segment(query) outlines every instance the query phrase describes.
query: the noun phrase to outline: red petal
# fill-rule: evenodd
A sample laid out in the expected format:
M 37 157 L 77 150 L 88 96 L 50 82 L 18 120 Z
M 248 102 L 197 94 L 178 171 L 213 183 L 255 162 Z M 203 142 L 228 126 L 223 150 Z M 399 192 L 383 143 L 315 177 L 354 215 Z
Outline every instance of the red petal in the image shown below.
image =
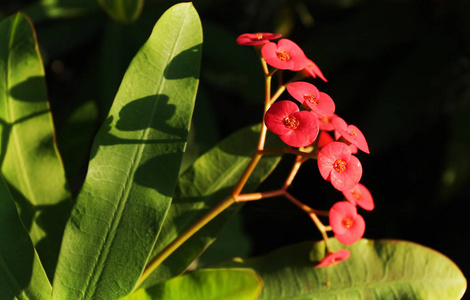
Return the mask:
M 312 96 L 316 97 L 313 99 L 319 99 L 320 95 L 319 91 L 314 85 L 307 82 L 297 81 L 299 82 L 295 82 L 288 84 L 286 88 L 289 94 L 298 101 L 302 104 L 309 105 L 309 101 L 306 101 L 305 96 Z
M 355 187 L 350 190 L 346 191 L 343 191 L 343 194 L 347 200 L 348 200 L 355 205 L 359 205 L 362 208 L 369 211 L 372 211 L 375 207 L 372 196 L 370 192 L 363 184 L 359 183 L 355 186 Z
M 357 215 L 357 211 L 356 207 L 349 202 L 345 201 L 341 201 L 335 203 L 331 208 L 329 212 L 329 221 L 333 231 L 335 234 L 337 233 L 341 234 L 347 232 L 348 228 L 343 227 L 342 222 L 345 217 L 351 218 L 351 220 L 355 220 Z
M 332 253 L 328 255 L 319 262 L 315 267 L 316 268 L 324 267 L 332 265 L 335 265 L 340 262 L 348 259 L 350 255 L 350 251 L 346 249 L 343 249 L 336 252 Z
M 287 134 L 279 135 L 282 140 L 287 144 L 294 147 L 304 147 L 309 145 L 313 143 L 317 136 L 319 131 L 318 127 L 318 123 L 315 117 L 310 113 L 306 111 L 300 111 L 291 115 L 299 121 L 299 126 L 294 130 L 290 130 Z
M 339 234 L 335 233 L 335 236 L 338 241 L 343 244 L 348 245 L 354 244 L 357 241 L 363 237 L 365 230 L 365 222 L 362 216 L 358 214 L 354 220 L 353 226 L 348 229 L 345 233 Z
M 333 165 L 337 159 L 341 159 L 348 163 L 351 156 L 350 148 L 345 144 L 340 142 L 333 142 L 324 146 L 320 151 L 318 155 L 317 160 L 318 165 L 321 176 L 326 180 L 330 180 L 330 174 L 333 169 Z
M 308 59 L 307 62 L 305 69 L 312 77 L 316 78 L 316 76 L 318 76 L 325 82 L 327 82 L 327 80 L 319 68 L 312 60 Z
M 284 125 L 285 118 L 290 116 L 299 111 L 298 106 L 294 102 L 286 100 L 282 100 L 275 103 L 270 107 L 266 113 L 265 117 L 265 121 L 266 127 L 274 133 L 279 135 L 288 133 L 292 130 L 288 128 Z

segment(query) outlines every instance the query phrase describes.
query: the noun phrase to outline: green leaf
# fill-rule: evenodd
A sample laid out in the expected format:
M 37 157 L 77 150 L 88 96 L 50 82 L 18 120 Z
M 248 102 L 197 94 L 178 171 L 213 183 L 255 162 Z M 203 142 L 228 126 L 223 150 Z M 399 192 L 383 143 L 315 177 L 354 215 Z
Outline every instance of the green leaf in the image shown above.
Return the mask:
M 130 23 L 138 19 L 141 13 L 144 4 L 144 0 L 97 0 L 101 6 L 110 17 L 115 20 L 125 23 Z
M 122 300 L 150 300 L 154 299 L 169 300 L 185 299 L 198 300 L 225 299 L 242 300 L 257 299 L 262 289 L 263 283 L 261 279 L 253 270 L 247 269 L 205 269 L 192 272 L 179 277 L 174 278 L 163 283 L 147 289 L 141 289 L 126 297 Z
M 180 176 L 174 198 L 153 253 L 152 258 L 162 250 L 186 229 L 202 217 L 210 210 L 216 206 L 231 193 L 256 151 L 260 125 L 245 128 L 228 137 L 211 150 L 202 156 Z M 230 218 L 240 209 L 242 204 L 234 204 L 206 225 L 163 262 L 141 286 L 147 287 L 180 274 L 212 243 Z M 279 162 L 280 157 L 266 156 L 261 159 L 244 188 L 243 192 L 253 192 L 262 181 L 269 175 Z
M 1 299 L 50 299 L 51 291 L 51 286 L 27 232 L 19 218 L 13 199 L 3 178 L 0 175 L 0 235 L 2 240 L 0 244 L 0 283 Z
M 91 158 L 86 179 L 66 228 L 53 288 L 53 299 L 107 298 L 112 299 L 124 296 L 132 291 L 143 269 L 157 237 L 171 202 L 187 138 L 197 88 L 202 41 L 202 32 L 199 18 L 192 4 L 186 3 L 173 6 L 158 21 L 150 37 L 132 61 L 124 77 L 108 117 L 95 139 L 92 149 Z
M 42 62 L 38 51 L 32 26 L 22 14 L 17 14 L 5 20 L 0 25 L 0 93 L 0 124 L 1 128 L 0 151 L 0 160 L 2 173 L 18 206 L 21 219 L 28 231 L 49 276 L 52 280 L 64 228 L 71 207 L 70 195 L 68 191 L 63 168 L 54 140 L 54 129 L 48 103 Z
M 334 239 L 330 239 L 331 246 L 335 249 L 347 248 L 352 252 L 349 259 L 336 265 L 317 269 L 313 268 L 325 255 L 324 242 L 311 243 L 307 242 L 280 249 L 263 257 L 248 259 L 243 262 L 234 262 L 226 265 L 243 268 L 253 268 L 263 279 L 265 286 L 259 299 L 422 299 L 460 299 L 465 291 L 466 287 L 466 280 L 459 268 L 449 259 L 435 250 L 410 242 L 391 240 L 379 240 L 375 241 L 363 239 L 350 246 L 344 246 Z

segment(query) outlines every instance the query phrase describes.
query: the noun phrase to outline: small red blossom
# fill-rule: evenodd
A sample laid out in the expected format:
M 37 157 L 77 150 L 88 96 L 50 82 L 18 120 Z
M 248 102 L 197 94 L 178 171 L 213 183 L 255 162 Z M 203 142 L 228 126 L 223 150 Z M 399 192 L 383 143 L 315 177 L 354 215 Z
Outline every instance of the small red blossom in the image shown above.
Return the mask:
M 372 211 L 375 207 L 374 203 L 373 198 L 370 192 L 363 184 L 359 183 L 354 187 L 351 190 L 343 191 L 343 194 L 347 200 L 351 202 L 352 204 L 357 205 L 364 209 L 368 211 Z
M 304 69 L 305 72 L 314 78 L 319 77 L 325 82 L 329 82 L 328 81 L 323 74 L 317 65 L 311 60 L 307 58 L 307 64 Z
M 341 118 L 338 117 L 333 119 L 333 124 L 335 128 L 335 135 L 337 140 L 339 135 L 340 135 L 349 142 L 355 145 L 359 149 L 368 154 L 370 154 L 369 148 L 366 140 L 363 134 L 357 127 L 353 125 L 349 125 Z
M 334 114 L 335 108 L 335 104 L 333 100 L 326 93 L 320 92 L 314 85 L 307 82 L 298 81 L 288 84 L 286 88 L 290 95 L 302 104 L 306 105 L 313 111 L 318 114 L 322 116 L 330 116 Z
M 261 54 L 266 63 L 275 68 L 286 70 L 298 71 L 303 69 L 307 65 L 307 60 L 305 55 L 302 49 L 296 44 L 290 40 L 286 39 L 280 39 L 277 44 L 273 42 L 269 42 L 265 44 L 261 50 Z
M 362 166 L 359 160 L 355 156 L 351 155 L 351 150 L 345 143 L 339 142 L 331 142 L 323 147 L 320 151 L 318 155 L 317 161 L 320 173 L 325 180 L 330 181 L 337 190 L 342 191 L 351 189 L 359 182 L 362 175 Z
M 282 35 L 280 34 L 276 34 L 264 32 L 260 32 L 258 33 L 246 33 L 242 34 L 238 37 L 236 41 L 239 45 L 248 46 L 253 46 L 265 44 L 269 42 L 270 40 L 275 39 L 282 37 Z
M 324 257 L 314 268 L 318 268 L 323 267 L 335 265 L 342 261 L 343 261 L 348 259 L 350 255 L 350 251 L 346 249 L 343 249 L 336 252 L 332 253 L 331 253 Z
M 318 123 L 315 117 L 309 111 L 300 111 L 298 107 L 294 102 L 286 100 L 275 102 L 268 110 L 265 116 L 265 121 L 266 127 L 274 133 L 279 135 L 280 138 L 287 144 L 294 147 L 304 147 L 313 143 L 317 136 L 319 131 L 318 127 Z
M 363 235 L 365 231 L 365 222 L 362 216 L 357 213 L 356 206 L 347 201 L 341 201 L 334 204 L 330 210 L 329 215 L 329 221 L 336 239 L 343 244 L 348 245 L 352 244 L 359 240 Z

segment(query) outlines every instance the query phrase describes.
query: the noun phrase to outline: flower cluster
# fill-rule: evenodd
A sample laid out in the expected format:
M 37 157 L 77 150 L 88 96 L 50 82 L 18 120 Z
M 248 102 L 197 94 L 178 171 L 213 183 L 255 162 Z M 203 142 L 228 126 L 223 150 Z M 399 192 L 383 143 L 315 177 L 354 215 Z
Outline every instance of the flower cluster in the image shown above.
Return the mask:
M 291 79 L 284 83 L 280 76 L 280 86 L 274 97 L 267 96 L 264 120 L 265 127 L 276 134 L 288 146 L 298 148 L 291 151 L 302 158 L 316 158 L 320 174 L 325 180 L 330 181 L 333 187 L 342 192 L 346 200 L 335 203 L 328 213 L 331 230 L 338 241 L 346 245 L 353 244 L 363 236 L 365 229 L 364 219 L 357 212 L 357 206 L 367 210 L 374 210 L 374 203 L 371 195 L 366 187 L 359 182 L 362 176 L 362 166 L 358 158 L 354 155 L 360 150 L 365 153 L 370 153 L 367 141 L 360 129 L 353 125 L 347 123 L 335 113 L 336 108 L 334 100 L 326 93 L 321 91 L 311 83 L 301 80 L 307 78 L 319 78 L 326 82 L 327 80 L 317 65 L 305 55 L 304 51 L 293 41 L 283 38 L 276 43 L 270 40 L 281 38 L 280 34 L 264 33 L 248 33 L 240 35 L 237 40 L 237 44 L 254 46 L 260 55 L 264 68 L 266 76 L 270 78 L 276 71 L 282 72 L 286 71 L 295 72 Z M 328 254 L 316 267 L 321 267 L 334 264 L 349 257 L 349 251 L 345 249 L 335 252 L 329 249 Z M 294 100 L 277 100 L 285 89 Z M 293 202 L 299 202 L 284 189 L 281 193 Z M 298 206 L 308 212 L 310 216 L 315 215 L 315 210 L 307 211 L 303 205 Z M 326 231 L 325 227 L 316 223 L 322 233 Z

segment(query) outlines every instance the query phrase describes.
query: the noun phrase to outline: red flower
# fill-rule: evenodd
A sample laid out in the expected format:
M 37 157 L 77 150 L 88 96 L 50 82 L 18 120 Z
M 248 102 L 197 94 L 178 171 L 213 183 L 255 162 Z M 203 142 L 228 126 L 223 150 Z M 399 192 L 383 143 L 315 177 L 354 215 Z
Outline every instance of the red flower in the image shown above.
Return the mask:
M 352 204 L 357 205 L 366 210 L 371 211 L 373 210 L 375 206 L 373 200 L 373 198 L 370 192 L 365 186 L 360 183 L 358 183 L 355 187 L 350 190 L 346 191 L 343 191 L 343 194 L 347 200 L 349 200 Z
M 307 58 L 307 64 L 304 69 L 304 71 L 314 78 L 319 77 L 325 82 L 328 82 L 319 68 L 313 61 Z
M 336 130 L 335 135 L 338 139 L 338 134 L 340 135 L 349 142 L 355 145 L 359 149 L 368 154 L 370 153 L 368 145 L 366 140 L 363 134 L 357 127 L 353 125 L 349 125 L 341 118 L 338 117 L 333 120 L 333 124 Z
M 318 123 L 315 117 L 309 111 L 300 111 L 298 107 L 294 102 L 283 100 L 275 103 L 267 110 L 265 117 L 265 121 L 266 127 L 274 133 L 279 135 L 280 138 L 287 144 L 294 147 L 302 147 L 307 146 L 313 143 L 317 136 L 319 131 L 318 127 Z
M 277 34 L 262 32 L 258 33 L 245 33 L 239 36 L 236 41 L 239 45 L 249 46 L 253 46 L 260 45 L 268 43 L 270 39 L 276 39 L 282 37 L 282 35 L 281 34 Z
M 345 143 L 339 142 L 333 142 L 324 146 L 320 151 L 318 155 L 317 161 L 320 173 L 325 180 L 330 181 L 335 188 L 341 191 L 352 189 L 360 180 L 362 173 L 362 166 L 359 160 L 355 156 L 351 155 L 351 150 Z
M 335 104 L 333 100 L 326 93 L 320 92 L 314 85 L 307 82 L 298 81 L 288 84 L 286 88 L 290 95 L 302 104 L 308 106 L 311 110 L 320 115 L 325 116 L 330 116 L 334 114 L 335 108 Z
M 330 210 L 329 215 L 329 221 L 336 239 L 343 244 L 349 245 L 354 243 L 360 239 L 363 235 L 365 231 L 365 223 L 363 217 L 357 213 L 356 206 L 346 201 L 341 201 L 334 204 Z
M 350 255 L 350 251 L 346 249 L 343 249 L 336 252 L 328 254 L 328 255 L 319 262 L 314 268 L 327 267 L 325 266 L 335 265 L 342 261 L 348 259 Z
M 307 59 L 304 53 L 300 47 L 296 44 L 290 40 L 286 39 L 282 39 L 278 41 L 278 44 L 271 42 L 266 43 L 261 50 L 262 57 L 263 57 L 267 64 L 271 65 L 273 67 L 280 69 L 296 71 L 302 70 L 307 64 Z

